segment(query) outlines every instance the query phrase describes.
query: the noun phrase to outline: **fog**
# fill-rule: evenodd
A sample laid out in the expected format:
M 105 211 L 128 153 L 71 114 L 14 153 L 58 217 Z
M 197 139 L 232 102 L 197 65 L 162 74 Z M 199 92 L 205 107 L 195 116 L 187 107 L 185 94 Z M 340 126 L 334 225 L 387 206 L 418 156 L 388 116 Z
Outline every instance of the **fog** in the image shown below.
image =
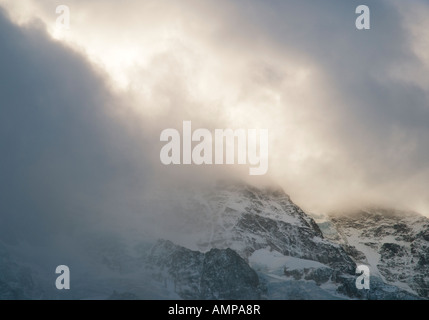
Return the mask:
M 377 1 L 371 4 L 371 30 L 356 31 L 354 1 L 242 1 L 189 1 L 185 4 L 165 1 L 74 1 L 70 6 L 70 30 L 59 31 L 55 26 L 57 1 L 1 1 L 0 34 L 2 46 L 0 53 L 0 144 L 2 152 L 1 179 L 0 227 L 2 240 L 10 244 L 24 242 L 63 247 L 62 236 L 90 233 L 161 237 L 174 231 L 175 206 L 170 203 L 177 189 L 197 188 L 222 178 L 243 179 L 255 185 L 278 184 L 305 210 L 322 213 L 354 206 L 379 205 L 416 210 L 425 215 L 429 214 L 429 126 L 428 27 L 424 18 L 429 6 L 425 1 Z M 269 171 L 265 177 L 248 177 L 248 166 L 163 166 L 159 159 L 161 131 L 167 128 L 180 129 L 186 119 L 196 128 L 219 129 L 269 129 Z

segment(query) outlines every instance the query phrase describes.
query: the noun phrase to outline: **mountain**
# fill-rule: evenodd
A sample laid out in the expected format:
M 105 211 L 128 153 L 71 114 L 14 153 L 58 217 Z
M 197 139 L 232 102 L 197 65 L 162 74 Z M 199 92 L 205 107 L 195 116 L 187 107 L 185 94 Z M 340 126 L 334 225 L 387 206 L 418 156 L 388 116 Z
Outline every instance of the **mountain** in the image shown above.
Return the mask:
M 386 282 L 376 277 L 371 277 L 372 287 L 369 291 L 357 289 L 355 282 L 357 277 L 355 273 L 357 262 L 349 247 L 343 243 L 325 237 L 315 220 L 292 202 L 289 196 L 281 188 L 258 188 L 242 183 L 221 182 L 207 190 L 196 190 L 182 203 L 183 207 L 178 211 L 183 224 L 177 226 L 186 236 L 181 239 L 181 244 L 202 252 L 216 248 L 233 250 L 257 272 L 262 285 L 266 287 L 265 298 L 272 299 L 417 299 L 418 294 Z
M 240 183 L 228 183 L 222 182 L 203 193 L 195 193 L 188 200 L 185 207 L 182 211 L 186 213 L 182 218 L 183 223 L 189 242 L 193 242 L 199 250 L 204 251 L 213 248 L 225 249 L 230 248 L 237 252 L 246 262 L 254 252 L 260 249 L 267 249 L 278 252 L 284 255 L 321 262 L 339 271 L 354 274 L 355 266 L 352 260 L 340 246 L 324 239 L 320 229 L 314 220 L 290 200 L 289 196 L 279 188 L 263 188 L 259 189 L 249 185 Z
M 152 270 L 154 278 L 165 280 L 166 286 L 169 281 L 175 292 L 185 299 L 260 299 L 263 290 L 260 286 L 259 279 L 255 271 L 234 251 L 230 249 L 212 249 L 205 253 L 190 250 L 173 244 L 172 242 L 162 240 L 157 242 L 150 252 L 147 258 L 149 270 Z
M 220 182 L 211 187 L 194 190 L 183 189 L 174 200 L 174 231 L 159 234 L 160 239 L 144 240 L 123 235 L 98 232 L 73 237 L 73 260 L 70 251 L 60 253 L 71 262 L 72 283 L 69 292 L 55 290 L 53 272 L 57 258 L 48 261 L 42 257 L 51 252 L 41 247 L 37 249 L 26 246 L 17 251 L 13 244 L 0 245 L 0 299 L 232 299 L 415 299 L 428 298 L 429 224 L 427 219 L 415 213 L 376 209 L 314 219 L 298 207 L 282 189 L 273 187 L 259 188 L 243 183 Z M 370 289 L 357 289 L 355 268 L 361 264 L 370 265 Z M 31 255 L 38 255 L 44 266 L 32 262 Z M 16 255 L 18 251 L 22 253 L 23 260 Z M 166 197 L 165 202 L 173 200 Z
M 429 219 L 416 213 L 382 208 L 372 208 L 339 215 L 331 215 L 328 221 L 321 222 L 320 225 L 326 237 L 343 246 L 356 263 L 369 265 L 371 274 L 380 278 L 386 283 L 397 287 L 424 298 L 429 298 Z

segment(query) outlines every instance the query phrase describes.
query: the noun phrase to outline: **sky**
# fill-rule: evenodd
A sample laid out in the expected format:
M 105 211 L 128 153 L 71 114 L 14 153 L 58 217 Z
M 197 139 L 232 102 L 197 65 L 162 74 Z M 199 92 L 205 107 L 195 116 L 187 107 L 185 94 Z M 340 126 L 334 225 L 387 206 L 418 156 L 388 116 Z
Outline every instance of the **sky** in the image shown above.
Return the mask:
M 429 217 L 429 1 L 370 1 L 371 30 L 356 30 L 356 6 L 366 3 L 349 0 L 287 0 L 184 1 L 152 0 L 136 1 L 90 0 L 58 1 L 0 0 L 0 144 L 2 155 L 0 192 L 5 200 L 0 203 L 3 236 L 12 242 L 21 237 L 42 242 L 40 230 L 80 229 L 87 225 L 114 228 L 128 218 L 131 226 L 137 213 L 159 218 L 167 189 L 185 184 L 192 185 L 222 177 L 237 176 L 255 184 L 278 184 L 306 211 L 320 213 L 370 205 L 380 205 L 417 211 Z M 263 177 L 249 177 L 243 166 L 203 167 L 163 166 L 159 159 L 161 131 L 167 128 L 180 129 L 184 120 L 191 120 L 194 128 L 269 129 L 269 173 Z M 70 10 L 70 28 L 66 30 L 56 27 L 57 5 L 67 5 Z

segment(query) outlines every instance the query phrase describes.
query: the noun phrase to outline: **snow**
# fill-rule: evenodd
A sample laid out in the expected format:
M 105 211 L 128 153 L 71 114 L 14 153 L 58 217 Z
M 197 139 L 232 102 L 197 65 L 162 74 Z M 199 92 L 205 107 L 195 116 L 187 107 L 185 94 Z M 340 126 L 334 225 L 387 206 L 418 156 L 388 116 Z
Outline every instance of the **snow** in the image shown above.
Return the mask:
M 325 235 L 334 241 L 341 242 L 354 247 L 365 255 L 366 260 L 356 262 L 368 265 L 370 268 L 371 275 L 379 278 L 385 283 L 407 291 L 416 295 L 416 291 L 411 288 L 410 284 L 414 282 L 415 262 L 412 262 L 411 246 L 411 242 L 402 236 L 404 232 L 406 236 L 411 237 L 427 227 L 428 220 L 420 215 L 414 213 L 402 212 L 393 210 L 385 212 L 381 211 L 372 212 L 367 210 L 365 216 L 359 216 L 347 218 L 337 221 L 335 227 L 341 239 L 331 234 L 331 230 L 326 230 L 326 228 L 321 228 Z M 381 260 L 380 250 L 385 243 L 390 243 L 399 245 L 405 252 L 404 256 L 398 255 L 386 261 Z M 405 225 L 404 231 L 397 231 L 395 227 Z M 385 269 L 389 270 L 387 275 L 382 273 L 386 273 Z M 322 225 L 327 224 L 323 220 Z M 402 280 L 391 280 L 396 278 Z
M 267 249 L 259 249 L 254 252 L 249 258 L 249 263 L 251 267 L 258 271 L 263 271 L 268 273 L 283 274 L 283 270 L 285 267 L 289 270 L 297 270 L 307 268 L 329 268 L 325 265 L 316 261 L 297 258 L 289 256 L 285 256 L 277 251 L 271 251 Z

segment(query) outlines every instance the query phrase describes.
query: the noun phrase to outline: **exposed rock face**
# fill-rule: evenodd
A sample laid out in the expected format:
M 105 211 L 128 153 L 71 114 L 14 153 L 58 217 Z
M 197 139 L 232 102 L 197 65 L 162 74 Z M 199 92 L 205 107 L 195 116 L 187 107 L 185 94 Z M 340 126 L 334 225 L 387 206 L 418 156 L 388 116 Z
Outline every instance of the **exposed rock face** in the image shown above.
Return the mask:
M 205 194 L 198 194 L 192 197 L 183 211 L 189 213 L 189 217 L 184 215 L 184 220 L 190 234 L 194 233 L 198 235 L 195 242 L 200 250 L 206 250 L 212 248 L 231 248 L 246 260 L 254 251 L 265 248 L 282 253 L 283 255 L 318 261 L 333 267 L 339 271 L 354 274 L 355 264 L 342 247 L 323 238 L 323 234 L 314 220 L 290 200 L 289 196 L 282 190 L 273 188 L 260 189 L 244 184 L 220 184 Z M 197 209 L 198 214 L 194 215 Z
M 328 232 L 333 240 L 348 248 L 349 252 L 355 252 L 351 255 L 356 262 L 368 264 L 372 273 L 376 276 L 380 276 L 387 284 L 394 285 L 425 298 L 429 298 L 429 219 L 412 212 L 383 209 L 368 209 L 331 218 L 332 227 L 338 234 L 333 236 L 332 230 Z
M 298 257 L 304 259 L 317 261 L 332 267 L 341 272 L 354 273 L 355 265 L 345 251 L 340 247 L 323 239 L 318 232 L 311 228 L 307 227 L 295 226 L 289 223 L 284 222 L 267 218 L 253 214 L 244 213 L 240 218 L 234 228 L 236 241 L 244 244 L 245 249 L 243 253 L 246 255 L 252 253 L 256 250 L 264 248 L 279 252 L 286 256 Z
M 203 192 L 195 192 L 191 198 L 185 202 L 182 212 L 183 227 L 188 235 L 187 243 L 195 243 L 195 252 L 169 243 L 163 245 L 175 247 L 167 254 L 157 255 L 148 259 L 162 266 L 162 271 L 168 270 L 168 278 L 174 275 L 174 289 L 183 298 L 214 298 L 219 296 L 207 293 L 200 286 L 198 279 L 203 272 L 201 268 L 203 259 L 207 259 L 200 251 L 210 255 L 213 250 L 219 249 L 241 257 L 240 267 L 244 268 L 243 263 L 247 263 L 258 272 L 262 287 L 267 288 L 260 296 L 264 298 L 292 298 L 303 297 L 307 299 L 338 295 L 344 298 L 343 294 L 337 290 L 343 283 L 346 275 L 355 279 L 356 264 L 341 246 L 325 239 L 316 222 L 291 201 L 289 197 L 280 189 L 258 189 L 245 184 L 219 184 L 213 189 Z M 301 288 L 281 293 L 277 291 L 280 284 L 293 287 L 292 279 L 301 281 Z M 224 270 L 217 269 L 224 264 L 212 264 L 212 273 L 217 275 L 213 283 L 218 282 Z M 238 278 L 228 277 L 228 288 L 243 287 L 242 283 L 237 282 Z M 329 287 L 328 291 L 319 288 L 323 283 Z M 271 259 L 285 263 L 271 265 Z M 245 280 L 249 283 L 255 288 L 254 280 Z M 301 295 L 300 290 L 305 290 L 305 295 Z M 314 289 L 318 293 L 311 296 Z M 170 257 L 164 262 L 164 256 Z
M 291 201 L 289 197 L 281 190 L 271 188 L 259 189 L 243 184 L 222 184 L 206 193 L 195 193 L 186 205 L 184 218 L 189 228 L 189 232 L 197 234 L 195 242 L 199 250 L 220 249 L 230 248 L 235 251 L 257 271 L 261 280 L 267 288 L 266 298 L 292 298 L 296 297 L 319 298 L 325 294 L 327 298 L 336 297 L 366 299 L 412 299 L 426 296 L 423 287 L 427 287 L 426 282 L 427 276 L 425 271 L 419 271 L 414 281 L 420 286 L 416 291 L 406 286 L 396 285 L 400 277 L 395 270 L 391 275 L 389 269 L 403 262 L 404 257 L 418 244 L 419 249 L 415 256 L 417 269 L 427 257 L 427 246 L 421 243 L 427 235 L 425 227 L 426 219 L 414 214 L 413 226 L 403 221 L 384 221 L 383 215 L 370 222 L 371 229 L 365 224 L 361 225 L 361 230 L 366 236 L 365 242 L 370 247 L 380 247 L 380 274 L 376 273 L 371 274 L 371 290 L 358 290 L 355 283 L 357 276 L 355 275 L 356 263 L 368 262 L 367 255 L 353 244 L 343 240 L 344 236 L 334 228 L 326 239 L 316 222 Z M 379 238 L 388 235 L 393 236 L 403 242 L 414 240 L 408 249 L 402 248 L 400 244 L 393 245 L 381 243 Z M 289 286 L 295 286 L 298 280 L 300 288 L 292 291 L 277 291 L 282 281 Z M 202 220 L 186 219 L 186 213 L 195 213 L 197 209 Z M 350 219 L 351 228 L 360 225 L 358 221 Z M 305 290 L 306 294 L 302 295 L 299 290 Z M 304 281 L 306 288 L 301 287 Z M 261 259 L 261 251 L 265 256 Z M 335 219 L 330 224 L 335 225 Z
M 261 289 L 259 285 L 259 279 L 256 273 L 237 253 L 230 249 L 212 249 L 205 253 L 194 251 L 175 245 L 169 241 L 159 241 L 152 249 L 147 259 L 149 263 L 149 267 L 156 269 L 156 275 L 160 281 L 172 282 L 175 292 L 185 299 L 261 299 Z

